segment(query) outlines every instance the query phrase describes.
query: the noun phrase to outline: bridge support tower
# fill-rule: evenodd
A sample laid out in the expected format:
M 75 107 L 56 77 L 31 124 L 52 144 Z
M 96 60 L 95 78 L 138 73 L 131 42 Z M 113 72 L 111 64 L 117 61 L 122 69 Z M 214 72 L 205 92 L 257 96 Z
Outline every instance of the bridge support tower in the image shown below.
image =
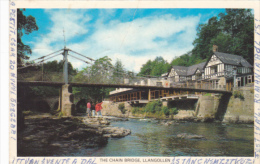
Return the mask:
M 74 114 L 76 109 L 75 107 L 74 100 L 74 95 L 72 93 L 72 87 L 70 85 L 66 84 L 62 86 L 60 93 L 60 107 L 61 111 L 63 114 L 63 116 L 70 116 Z

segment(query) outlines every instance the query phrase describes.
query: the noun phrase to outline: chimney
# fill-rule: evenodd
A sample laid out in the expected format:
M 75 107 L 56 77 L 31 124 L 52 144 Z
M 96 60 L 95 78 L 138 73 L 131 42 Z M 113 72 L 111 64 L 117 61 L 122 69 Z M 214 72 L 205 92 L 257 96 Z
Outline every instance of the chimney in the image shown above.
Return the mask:
M 217 52 L 218 50 L 218 46 L 217 45 L 213 45 L 213 52 Z

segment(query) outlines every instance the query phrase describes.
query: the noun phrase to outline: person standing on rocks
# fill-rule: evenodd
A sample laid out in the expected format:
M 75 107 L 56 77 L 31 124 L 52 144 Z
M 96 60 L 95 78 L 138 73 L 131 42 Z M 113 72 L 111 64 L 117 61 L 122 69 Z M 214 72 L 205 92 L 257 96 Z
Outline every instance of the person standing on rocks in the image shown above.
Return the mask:
M 91 104 L 92 117 L 95 117 L 95 106 L 93 102 Z
M 88 100 L 87 107 L 87 116 L 90 117 L 91 115 L 91 104 Z
M 95 105 L 95 109 L 97 113 L 98 118 L 100 115 L 102 117 L 101 111 L 102 107 L 103 106 L 101 106 L 103 102 L 99 103 L 97 101 L 96 107 Z

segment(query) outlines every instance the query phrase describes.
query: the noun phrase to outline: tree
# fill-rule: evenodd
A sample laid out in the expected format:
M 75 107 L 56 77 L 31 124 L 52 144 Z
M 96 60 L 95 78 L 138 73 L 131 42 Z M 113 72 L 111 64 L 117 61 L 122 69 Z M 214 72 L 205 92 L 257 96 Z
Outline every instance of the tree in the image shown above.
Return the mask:
M 226 34 L 222 32 L 220 33 L 216 36 L 216 37 L 211 40 L 211 48 L 214 45 L 218 45 L 218 51 L 228 53 L 233 53 L 235 48 L 233 45 L 233 40 L 231 35 L 230 34 Z
M 63 67 L 64 63 L 61 59 L 59 62 L 56 60 L 52 61 L 48 61 L 48 62 L 43 64 L 44 70 L 44 72 L 61 72 L 62 74 L 63 70 Z M 76 74 L 77 70 L 73 68 L 72 64 L 69 61 L 68 64 L 68 73 L 69 75 L 73 75 Z
M 178 57 L 172 60 L 171 65 L 185 66 L 189 66 L 190 58 L 189 52 L 185 54 L 180 56 L 181 57 Z
M 206 58 L 210 55 L 211 55 L 212 49 L 211 44 L 210 46 L 211 40 L 211 39 L 215 37 L 219 34 L 220 30 L 219 22 L 218 21 L 217 17 L 213 17 L 208 20 L 208 23 L 204 24 L 200 24 L 197 29 L 197 37 L 193 42 L 194 47 L 192 51 L 192 54 L 197 56 L 197 58 L 205 59 Z
M 218 46 L 218 51 L 226 53 L 235 54 L 241 56 L 252 64 L 254 63 L 254 17 L 250 9 L 226 9 L 225 13 L 220 13 L 217 17 L 213 17 L 209 19 L 207 23 L 199 25 L 197 29 L 197 36 L 193 43 L 194 47 L 191 52 L 184 54 L 179 57 L 174 59 L 171 63 L 171 65 L 189 66 L 203 62 L 207 60 L 212 54 L 212 48 L 214 44 Z
M 24 59 L 29 59 L 28 55 L 32 54 L 32 52 L 30 46 L 26 45 L 22 42 L 22 38 L 23 34 L 25 34 L 27 35 L 34 31 L 37 31 L 38 29 L 38 25 L 37 27 L 36 21 L 34 17 L 30 15 L 29 16 L 25 16 L 23 13 L 24 10 L 25 12 L 25 9 L 17 9 L 17 20 L 18 18 L 17 25 L 17 62 L 18 64 L 22 64 Z
M 152 62 L 153 61 L 149 60 L 145 63 L 147 64 L 143 64 L 139 73 L 139 75 L 151 75 L 152 67 Z
M 170 66 L 167 62 L 168 61 L 166 61 L 160 56 L 161 57 L 156 57 L 156 58 L 152 63 L 153 67 L 152 68 L 151 75 L 154 76 L 160 76 L 164 73 L 167 73 Z
M 254 17 L 250 9 L 226 9 L 226 13 L 221 13 L 219 14 L 221 27 L 223 28 L 222 32 L 231 36 L 232 46 L 232 53 L 235 54 L 242 56 L 252 64 L 253 64 L 254 60 Z
M 79 71 L 75 77 L 73 79 L 74 82 L 95 83 L 112 83 L 114 78 L 110 78 L 113 76 L 113 66 L 111 63 L 111 59 L 106 56 L 96 60 L 93 65 L 85 68 L 81 71 Z M 81 98 L 91 99 L 94 102 L 103 100 L 104 98 L 108 96 L 110 91 L 114 90 L 114 88 L 91 87 L 76 87 L 72 89 L 76 97 Z
M 117 59 L 117 60 L 114 66 L 113 73 L 113 83 L 118 83 L 122 80 L 125 75 L 126 77 L 126 71 L 125 73 L 123 65 L 121 61 Z
M 164 61 L 163 57 L 159 56 L 160 57 L 156 57 L 155 60 L 151 61 L 152 60 L 148 60 L 146 64 L 142 65 L 141 69 L 138 75 L 142 76 L 143 75 L 157 76 L 161 76 L 161 74 L 168 72 L 168 71 L 170 67 L 169 63 L 165 60 Z

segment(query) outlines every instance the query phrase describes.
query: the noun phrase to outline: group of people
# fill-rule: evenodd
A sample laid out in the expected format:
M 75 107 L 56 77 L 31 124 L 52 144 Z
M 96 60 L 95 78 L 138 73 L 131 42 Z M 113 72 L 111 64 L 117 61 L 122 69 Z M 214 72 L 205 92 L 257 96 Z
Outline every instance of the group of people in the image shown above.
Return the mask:
M 98 117 L 102 117 L 101 111 L 102 107 L 102 104 L 103 102 L 98 103 L 97 101 L 95 106 L 94 103 L 93 103 L 89 101 L 88 100 L 86 107 L 87 105 L 87 109 L 86 112 L 88 117 L 92 117 L 90 116 L 95 117 L 97 115 Z

